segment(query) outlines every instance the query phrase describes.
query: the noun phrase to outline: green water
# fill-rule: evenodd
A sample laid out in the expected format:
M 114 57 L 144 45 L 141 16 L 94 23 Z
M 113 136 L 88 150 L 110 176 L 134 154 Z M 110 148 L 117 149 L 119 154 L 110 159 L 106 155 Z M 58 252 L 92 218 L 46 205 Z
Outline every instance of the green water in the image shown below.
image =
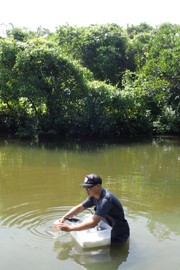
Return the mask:
M 113 270 L 117 269 L 140 270 L 161 269 L 165 270 L 174 269 L 180 270 L 179 250 L 180 244 L 180 138 L 168 138 L 164 137 L 145 142 L 110 144 L 101 144 L 49 142 L 25 142 L 1 139 L 0 144 L 0 241 L 1 245 L 0 260 L 0 269 L 7 270 L 27 270 L 72 269 Z M 131 227 L 131 236 L 129 242 L 122 246 L 114 246 L 90 250 L 84 250 L 74 241 L 69 233 L 52 234 L 52 223 L 73 206 L 79 203 L 86 198 L 86 194 L 79 184 L 83 181 L 85 174 L 96 173 L 102 177 L 104 186 L 118 196 L 124 207 L 125 213 Z

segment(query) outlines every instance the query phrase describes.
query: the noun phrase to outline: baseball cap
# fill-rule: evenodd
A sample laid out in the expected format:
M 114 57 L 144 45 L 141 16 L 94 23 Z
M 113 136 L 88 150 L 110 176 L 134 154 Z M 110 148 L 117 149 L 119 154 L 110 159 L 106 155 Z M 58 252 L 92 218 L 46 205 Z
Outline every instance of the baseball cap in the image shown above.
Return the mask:
M 84 181 L 83 185 L 82 183 L 81 185 L 85 187 L 85 186 L 89 187 L 87 186 L 94 186 L 98 184 L 102 184 L 102 180 L 101 177 L 95 174 L 88 174 L 90 175 L 86 175 Z

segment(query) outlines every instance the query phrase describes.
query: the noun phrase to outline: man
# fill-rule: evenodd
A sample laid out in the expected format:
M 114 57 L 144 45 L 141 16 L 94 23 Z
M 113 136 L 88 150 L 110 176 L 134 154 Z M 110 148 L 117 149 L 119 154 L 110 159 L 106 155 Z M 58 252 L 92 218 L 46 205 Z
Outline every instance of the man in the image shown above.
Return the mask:
M 129 238 L 130 232 L 128 223 L 125 218 L 123 208 L 120 202 L 115 195 L 110 192 L 102 187 L 102 181 L 101 177 L 95 174 L 90 174 L 85 177 L 84 183 L 82 185 L 85 189 L 88 195 L 88 197 L 85 201 L 78 205 L 74 207 L 61 218 L 60 221 L 59 228 L 63 231 L 77 231 L 84 230 L 95 227 L 102 219 L 109 224 L 112 228 L 111 234 L 111 238 L 112 242 L 117 241 L 123 243 Z M 95 213 L 93 214 L 91 219 L 83 223 L 72 225 L 65 224 L 64 222 L 66 219 L 78 214 L 84 210 L 94 206 L 95 206 Z

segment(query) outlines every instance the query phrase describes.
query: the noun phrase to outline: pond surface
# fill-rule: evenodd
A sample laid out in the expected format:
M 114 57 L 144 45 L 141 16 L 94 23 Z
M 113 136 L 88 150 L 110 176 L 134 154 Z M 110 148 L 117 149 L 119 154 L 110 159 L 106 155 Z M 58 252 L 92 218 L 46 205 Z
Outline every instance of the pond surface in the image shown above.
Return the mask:
M 1 139 L 0 144 L 0 241 L 1 245 L 0 260 L 0 269 L 7 270 L 42 270 L 50 269 L 57 270 L 78 270 L 83 269 L 114 270 L 118 269 L 149 270 L 156 269 L 161 270 L 180 269 L 179 249 L 180 245 L 180 139 L 163 137 L 144 142 L 113 144 L 99 144 L 24 142 Z M 129 241 L 122 246 L 114 246 L 87 250 L 83 250 L 71 237 L 70 233 L 53 233 L 52 228 L 53 221 L 61 217 L 66 211 L 86 198 L 86 192 L 78 185 L 83 181 L 85 174 L 96 173 L 102 177 L 104 186 L 118 196 L 124 207 L 125 213 L 131 227 L 131 236 Z

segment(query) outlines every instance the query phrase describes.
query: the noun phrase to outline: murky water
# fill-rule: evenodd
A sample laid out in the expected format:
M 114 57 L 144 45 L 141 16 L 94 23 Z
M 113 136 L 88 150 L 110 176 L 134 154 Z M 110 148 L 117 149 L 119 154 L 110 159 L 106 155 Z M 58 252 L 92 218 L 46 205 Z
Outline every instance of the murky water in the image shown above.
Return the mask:
M 109 144 L 70 144 L 56 143 L 18 142 L 1 139 L 0 144 L 0 242 L 1 246 L 0 257 L 0 269 L 7 270 L 29 270 L 70 269 L 114 270 L 118 269 L 149 270 L 154 269 L 173 270 L 180 269 L 179 249 L 180 245 L 180 139 L 161 138 L 156 140 L 141 143 Z M 83 180 L 85 175 L 91 173 L 97 173 L 104 179 L 104 186 L 117 195 L 124 206 L 126 216 L 131 228 L 131 238 L 124 246 L 114 246 L 96 249 L 84 250 L 72 239 L 70 233 L 52 233 L 52 222 L 61 216 L 74 205 L 80 202 L 86 198 L 86 193 L 79 185 Z

